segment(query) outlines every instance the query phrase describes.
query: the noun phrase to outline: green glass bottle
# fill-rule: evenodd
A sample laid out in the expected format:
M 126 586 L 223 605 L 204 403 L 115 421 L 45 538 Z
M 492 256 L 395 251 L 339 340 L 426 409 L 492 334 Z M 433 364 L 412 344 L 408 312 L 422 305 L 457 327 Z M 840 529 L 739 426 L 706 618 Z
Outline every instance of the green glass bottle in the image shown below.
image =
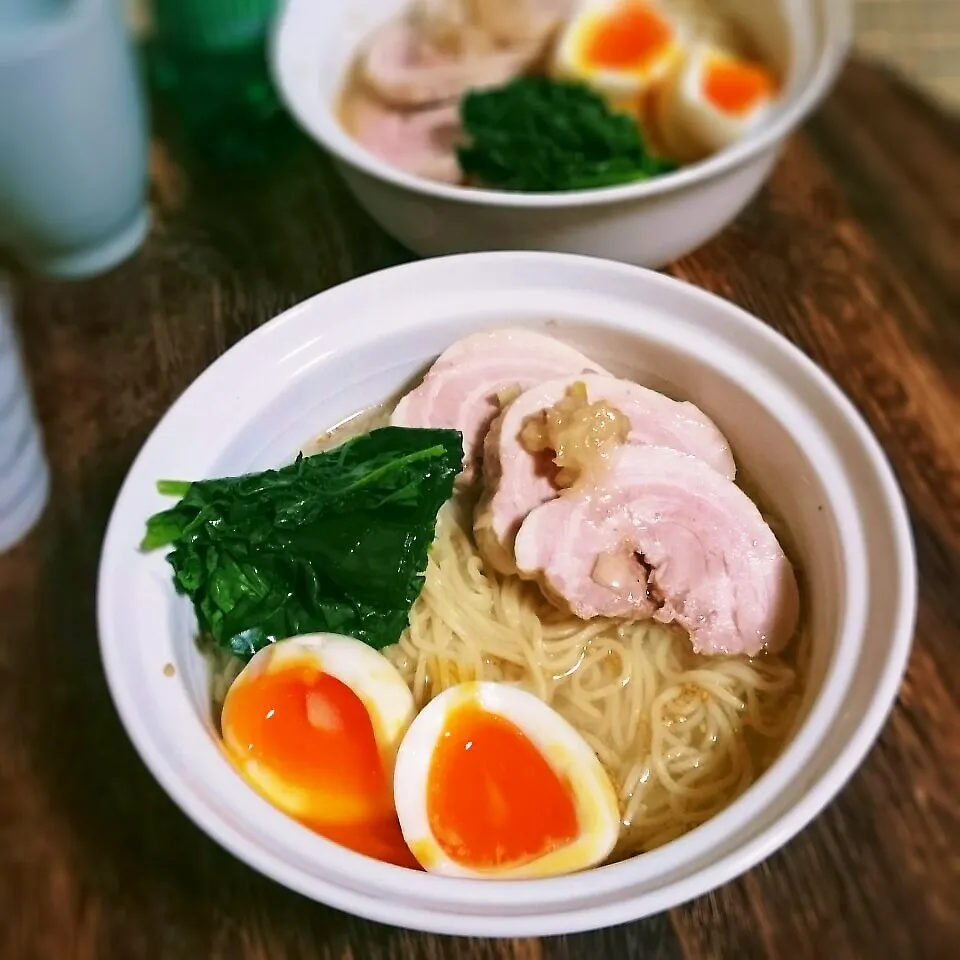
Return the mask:
M 267 49 L 270 27 L 278 5 L 277 0 L 153 0 L 154 35 L 146 51 L 151 84 L 160 108 L 169 115 L 171 128 L 186 140 L 187 147 L 206 161 L 231 168 L 262 165 L 275 158 L 292 136 L 292 125 L 287 117 L 269 75 Z

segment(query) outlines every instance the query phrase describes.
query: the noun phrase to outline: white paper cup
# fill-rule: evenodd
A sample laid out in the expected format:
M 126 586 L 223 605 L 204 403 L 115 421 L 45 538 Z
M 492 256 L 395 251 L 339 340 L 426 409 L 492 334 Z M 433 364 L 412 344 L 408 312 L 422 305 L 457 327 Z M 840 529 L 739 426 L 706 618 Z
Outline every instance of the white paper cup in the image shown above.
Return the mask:
M 12 329 L 11 300 L 5 284 L 0 279 L 0 552 L 6 551 L 27 535 L 42 514 L 49 494 L 49 473 L 42 445 L 42 440 L 20 359 L 17 341 Z

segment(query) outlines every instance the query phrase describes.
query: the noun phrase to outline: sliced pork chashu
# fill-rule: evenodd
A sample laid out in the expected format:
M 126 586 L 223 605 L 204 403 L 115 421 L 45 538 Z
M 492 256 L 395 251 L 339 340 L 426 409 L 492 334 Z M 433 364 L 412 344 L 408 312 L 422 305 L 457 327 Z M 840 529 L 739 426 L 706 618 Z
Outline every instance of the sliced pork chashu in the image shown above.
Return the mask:
M 689 632 L 695 651 L 707 654 L 756 654 L 764 649 L 779 651 L 796 630 L 800 599 L 795 573 L 780 544 L 754 503 L 733 483 L 702 460 L 661 446 L 623 446 L 614 451 L 601 488 L 580 486 L 532 511 L 521 525 L 514 547 L 520 575 L 539 581 L 547 597 L 585 620 L 597 616 L 631 619 L 651 618 L 680 625 Z
M 360 59 L 360 72 L 364 82 L 386 103 L 403 109 L 458 101 L 468 90 L 499 86 L 520 75 L 536 61 L 542 50 L 541 41 L 526 42 L 513 46 L 470 55 L 460 55 L 442 50 L 428 41 L 408 18 L 398 18 L 382 26 L 370 40 Z
M 455 343 L 438 358 L 419 385 L 400 400 L 391 418 L 393 425 L 413 427 L 452 428 L 462 431 L 464 448 L 464 471 L 459 479 L 461 484 L 471 483 L 477 477 L 479 457 L 486 432 L 499 412 L 505 392 L 519 393 L 539 383 L 564 376 L 586 374 L 607 374 L 603 368 L 575 349 L 548 336 L 521 328 L 509 328 L 474 334 Z
M 457 105 L 447 105 L 412 111 L 405 111 L 387 106 L 371 95 L 361 95 L 351 101 L 345 119 L 356 140 L 382 160 L 410 174 L 441 182 L 458 184 L 462 179 L 462 174 L 454 148 L 461 128 Z
M 534 386 L 512 402 L 491 426 L 483 446 L 484 495 L 477 510 L 474 528 L 477 542 L 486 562 L 503 574 L 516 573 L 513 542 L 521 523 L 534 508 L 556 497 L 567 484 L 557 474 L 556 458 L 562 466 L 566 451 L 531 449 L 530 430 L 540 421 L 552 415 L 553 433 L 598 451 L 610 431 L 623 427 L 613 441 L 663 446 L 696 456 L 731 481 L 736 473 L 729 443 L 713 422 L 692 403 L 679 402 L 633 382 L 608 376 L 589 375 L 556 379 Z M 584 397 L 579 409 L 569 401 L 574 391 L 582 391 Z M 589 449 L 573 451 L 574 457 L 593 452 Z

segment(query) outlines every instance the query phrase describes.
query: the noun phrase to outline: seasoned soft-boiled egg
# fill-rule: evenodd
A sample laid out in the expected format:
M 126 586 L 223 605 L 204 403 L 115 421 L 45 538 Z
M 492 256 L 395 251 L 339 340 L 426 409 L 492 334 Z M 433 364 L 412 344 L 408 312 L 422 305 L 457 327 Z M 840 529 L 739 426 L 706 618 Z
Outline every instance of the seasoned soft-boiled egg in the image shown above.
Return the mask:
M 552 72 L 562 78 L 583 81 L 605 96 L 611 106 L 635 113 L 643 107 L 647 93 L 671 73 L 682 52 L 681 29 L 657 3 L 643 0 L 594 0 L 581 5 L 580 11 L 570 19 L 556 47 Z
M 245 778 L 274 805 L 328 838 L 369 856 L 406 866 L 417 866 L 402 839 L 393 803 L 393 771 L 399 744 L 415 713 L 413 695 L 394 666 L 379 653 L 359 640 L 343 636 L 319 634 L 296 637 L 268 646 L 255 655 L 229 688 L 222 711 L 221 730 L 226 750 Z
M 449 689 L 434 699 L 415 719 L 401 745 L 394 775 L 394 797 L 403 835 L 420 864 L 428 871 L 450 876 L 499 879 L 543 877 L 585 869 L 606 860 L 617 840 L 620 824 L 617 797 L 607 775 L 593 751 L 577 731 L 553 709 L 533 695 L 515 687 L 487 682 L 467 682 Z
M 765 119 L 773 109 L 777 92 L 776 79 L 766 67 L 709 44 L 699 43 L 692 48 L 683 65 L 658 95 L 654 113 L 658 136 L 672 157 L 684 162 L 696 161 L 734 143 Z

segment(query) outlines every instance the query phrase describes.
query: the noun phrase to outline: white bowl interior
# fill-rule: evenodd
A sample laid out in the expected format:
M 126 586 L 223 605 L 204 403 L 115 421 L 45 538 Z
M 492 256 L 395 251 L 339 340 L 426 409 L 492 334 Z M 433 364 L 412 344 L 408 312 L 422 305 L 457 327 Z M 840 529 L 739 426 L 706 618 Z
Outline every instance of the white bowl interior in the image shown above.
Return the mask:
M 343 909 L 386 922 L 443 932 L 512 935 L 557 933 L 621 922 L 687 899 L 751 866 L 803 826 L 842 784 L 873 739 L 892 701 L 909 645 L 915 601 L 912 546 L 901 501 L 888 468 L 864 425 L 828 379 L 779 336 L 732 306 L 663 276 L 592 260 L 541 255 L 494 254 L 433 260 L 364 278 L 310 300 L 250 336 L 211 367 L 174 406 L 143 450 L 123 487 L 106 539 L 101 570 L 99 610 L 103 658 L 120 715 L 149 767 L 186 812 L 233 852 L 290 887 Z M 285 464 L 320 431 L 402 389 L 446 346 L 471 330 L 525 323 L 572 343 L 619 373 L 700 405 L 729 437 L 740 467 L 787 525 L 805 580 L 807 621 L 814 651 L 802 726 L 776 765 L 723 814 L 658 851 L 581 876 L 517 883 L 447 880 L 400 870 L 338 848 L 285 817 L 247 787 L 226 759 L 213 735 L 205 663 L 196 651 L 190 605 L 175 596 L 163 556 L 134 553 L 147 516 L 167 504 L 154 490 L 154 481 L 228 475 Z
M 381 24 L 407 5 L 407 0 L 286 0 L 276 29 L 273 50 L 273 72 L 289 108 L 304 128 L 341 158 L 400 183 L 425 185 L 424 181 L 401 174 L 359 146 L 343 128 L 335 112 L 345 77 L 360 44 Z M 720 5 L 745 27 L 759 49 L 785 79 L 784 93 L 769 126 L 776 126 L 778 117 L 784 117 L 808 88 L 824 58 L 838 55 L 834 43 L 845 34 L 844 16 L 838 15 L 848 7 L 848 0 L 771 0 L 762 4 L 752 0 L 719 0 Z M 675 179 L 676 175 L 622 189 L 649 191 L 654 183 Z M 443 188 L 437 192 L 466 193 L 458 188 Z M 697 167 L 710 169 L 710 160 Z M 743 148 L 755 135 L 737 146 Z M 489 191 L 469 191 L 474 195 Z

